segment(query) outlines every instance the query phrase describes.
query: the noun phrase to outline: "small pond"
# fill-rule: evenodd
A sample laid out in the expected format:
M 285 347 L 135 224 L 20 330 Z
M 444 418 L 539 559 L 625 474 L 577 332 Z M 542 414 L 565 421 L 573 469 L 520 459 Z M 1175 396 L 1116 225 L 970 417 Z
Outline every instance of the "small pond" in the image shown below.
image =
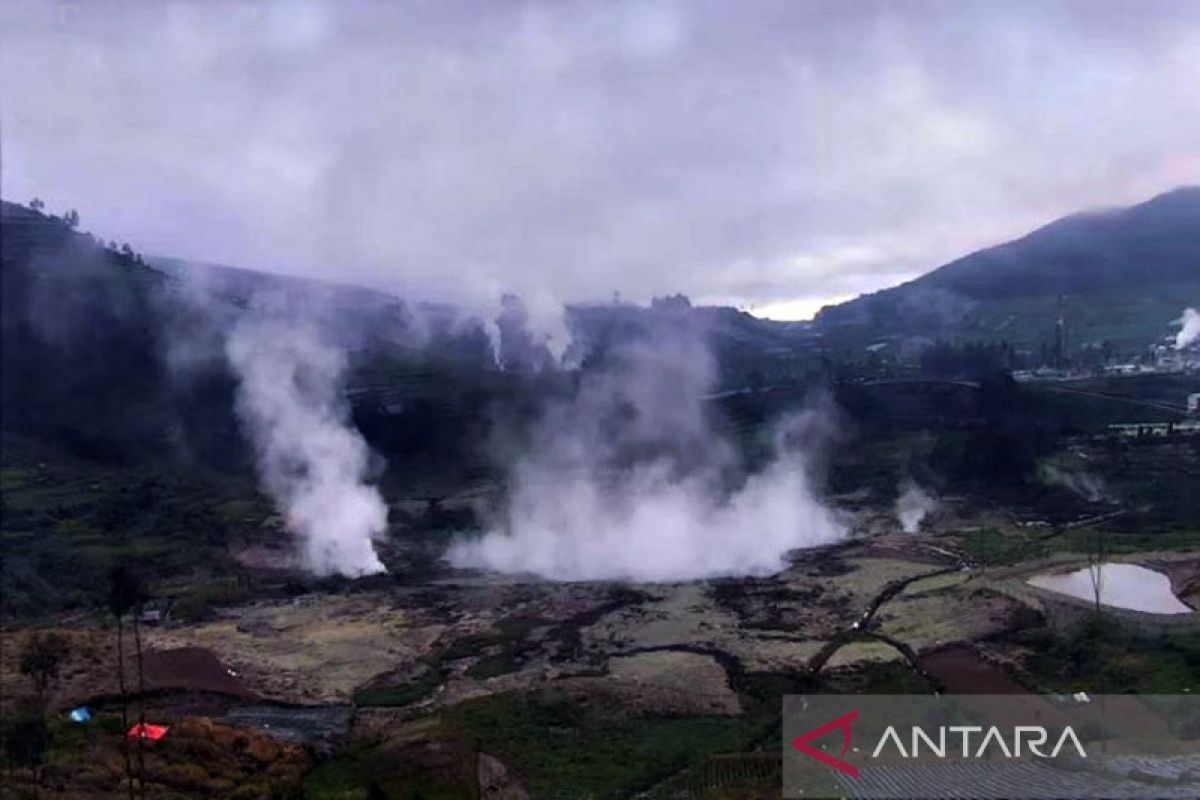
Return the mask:
M 1111 607 L 1158 614 L 1177 614 L 1192 613 L 1193 609 L 1181 602 L 1172 591 L 1168 576 L 1134 564 L 1104 564 L 1099 567 L 1100 603 Z M 1073 572 L 1041 575 L 1028 580 L 1030 585 L 1091 602 L 1095 602 L 1095 588 L 1090 567 Z

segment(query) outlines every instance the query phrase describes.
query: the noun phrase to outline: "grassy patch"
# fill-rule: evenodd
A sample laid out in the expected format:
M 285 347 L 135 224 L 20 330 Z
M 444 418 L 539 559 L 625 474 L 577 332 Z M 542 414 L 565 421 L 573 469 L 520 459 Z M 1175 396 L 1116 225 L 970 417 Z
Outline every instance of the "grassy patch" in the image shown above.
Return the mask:
M 202 584 L 189 587 L 183 595 L 176 601 L 171 610 L 174 618 L 189 622 L 201 622 L 211 617 L 216 608 L 234 605 L 247 601 L 254 594 L 250 582 L 237 578 L 226 578 L 206 582 Z
M 1057 633 L 1048 628 L 1032 629 L 1019 638 L 1036 653 L 1024 664 L 1034 680 L 1050 691 L 1069 692 L 1172 694 L 1196 690 L 1200 685 L 1200 630 L 1172 631 L 1150 636 L 1112 616 L 1103 614 L 1090 616 L 1065 633 Z
M 476 753 L 466 742 L 428 740 L 407 744 L 387 743 L 356 748 L 320 765 L 306 776 L 302 793 L 306 800 L 368 800 L 380 796 L 395 800 L 471 800 L 478 797 L 478 781 L 476 773 Z
M 480 680 L 507 674 L 518 671 L 524 663 L 519 657 L 515 649 L 504 649 L 497 653 L 482 657 L 468 668 L 466 674 L 470 677 Z
M 353 696 L 353 701 L 357 706 L 400 707 L 414 703 L 427 697 L 441 684 L 443 676 L 438 664 L 434 664 L 418 678 L 402 685 L 394 686 L 381 686 L 358 689 Z
M 72 608 L 95 606 L 104 602 L 109 567 L 121 561 L 134 560 L 157 579 L 189 575 L 200 565 L 220 575 L 232 570 L 223 548 L 231 535 L 252 534 L 261 521 L 265 507 L 244 487 L 163 465 L 119 466 L 89 462 L 55 453 L 6 433 L 3 438 L 0 544 L 5 552 L 0 581 L 5 596 L 4 613 L 11 617 L 32 617 Z
M 442 721 L 448 733 L 476 742 L 480 750 L 496 755 L 520 776 L 533 796 L 540 798 L 623 798 L 718 752 L 736 751 L 745 747 L 757 732 L 753 721 L 742 718 L 706 717 L 629 717 L 613 709 L 594 708 L 543 697 L 531 697 L 510 693 L 469 701 L 449 710 Z
M 1016 531 L 986 528 L 961 535 L 963 545 L 970 558 L 977 563 L 992 566 L 1011 565 L 1061 554 L 1085 555 L 1093 549 L 1097 532 L 1086 527 L 1054 532 L 1042 527 Z M 1200 529 L 1170 529 L 1157 532 L 1105 532 L 1102 539 L 1104 552 L 1109 555 L 1131 554 L 1152 551 L 1188 551 L 1200 548 Z
M 357 705 L 395 707 L 408 705 L 428 697 L 444 680 L 447 662 L 476 657 L 487 647 L 495 651 L 478 659 L 465 671 L 468 676 L 481 680 L 518 671 L 524 662 L 523 651 L 529 645 L 525 639 L 535 628 L 546 624 L 544 620 L 536 615 L 517 612 L 499 620 L 491 631 L 460 637 L 441 647 L 424 660 L 427 670 L 419 678 L 397 686 L 373 686 L 360 689 L 354 694 L 353 700 Z

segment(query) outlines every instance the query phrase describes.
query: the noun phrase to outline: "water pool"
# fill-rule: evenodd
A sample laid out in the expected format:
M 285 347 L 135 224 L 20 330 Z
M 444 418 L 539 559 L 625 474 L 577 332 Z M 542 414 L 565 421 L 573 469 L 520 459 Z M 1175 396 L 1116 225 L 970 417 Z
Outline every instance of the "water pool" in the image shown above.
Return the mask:
M 1133 564 L 1104 564 L 1099 567 L 1100 603 L 1111 607 L 1160 614 L 1178 614 L 1193 613 L 1193 609 L 1181 602 L 1173 592 L 1167 575 Z M 1092 568 L 1084 568 L 1074 572 L 1041 575 L 1027 580 L 1030 585 L 1091 602 L 1095 602 L 1095 588 L 1092 576 Z

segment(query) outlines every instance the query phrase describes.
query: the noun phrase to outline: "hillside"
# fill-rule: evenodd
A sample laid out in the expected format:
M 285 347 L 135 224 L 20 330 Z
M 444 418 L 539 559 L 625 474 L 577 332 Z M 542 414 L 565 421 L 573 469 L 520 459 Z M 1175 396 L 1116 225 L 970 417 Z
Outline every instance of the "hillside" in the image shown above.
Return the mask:
M 1200 187 L 1184 187 L 1128 208 L 1075 214 L 1053 222 L 1021 238 L 965 256 L 908 283 L 823 310 L 816 320 L 819 330 L 853 340 L 878 340 L 893 336 L 922 336 L 959 339 L 1005 340 L 1033 350 L 1051 338 L 1060 294 L 1065 304 L 1071 347 L 1101 346 L 1104 341 L 1127 351 L 1139 350 L 1168 333 L 1185 305 L 1200 302 Z
M 267 303 L 300 307 L 309 316 L 338 323 L 327 326 L 352 359 L 347 385 L 357 421 L 374 445 L 389 455 L 415 450 L 408 428 L 425 432 L 417 449 L 454 451 L 432 420 L 476 419 L 483 397 L 546 392 L 528 368 L 545 358 L 519 307 L 506 307 L 507 319 L 498 319 L 500 355 L 512 375 L 494 369 L 490 321 L 447 304 L 435 305 L 357 287 L 163 258 L 144 259 L 126 247 L 117 249 L 74 229 L 68 220 L 10 203 L 3 203 L 4 364 L 3 429 L 65 446 L 75 454 L 117 460 L 178 453 L 227 469 L 245 462 L 232 406 L 234 382 L 224 365 L 214 327 Z M 1007 341 L 1016 351 L 1035 354 L 1053 340 L 1060 294 L 1064 298 L 1069 348 L 1135 354 L 1166 335 L 1186 304 L 1200 304 L 1200 188 L 1184 188 L 1127 209 L 1072 215 L 1012 242 L 963 257 L 914 281 L 823 311 L 814 325 L 768 322 L 730 308 L 692 307 L 683 296 L 660 298 L 649 308 L 624 304 L 578 305 L 567 309 L 577 363 L 625 338 L 645 335 L 660 314 L 682 315 L 711 342 L 717 363 L 716 392 L 808 381 L 826 374 L 828 353 L 850 355 L 863 346 L 890 341 L 910 354 L 933 339 Z M 377 410 L 396 407 L 401 394 L 413 425 Z M 190 360 L 185 371 L 175 358 L 182 342 Z M 206 347 L 207 357 L 196 363 L 195 354 Z
M 156 333 L 160 320 L 154 298 L 166 279 L 131 251 L 107 247 L 90 235 L 76 232 L 66 220 L 5 202 L 0 213 L 0 277 L 3 287 L 2 347 L 3 368 L 3 428 L 59 440 L 83 454 L 118 460 L 162 446 L 166 425 L 162 416 L 169 392 Z
M 526 365 L 539 361 L 537 338 L 519 311 L 498 322 L 499 341 L 509 374 L 496 371 L 487 320 L 454 305 L 429 303 L 354 286 L 161 257 L 143 258 L 127 246 L 119 249 L 78 230 L 64 218 L 6 201 L 2 207 L 3 351 L 3 430 L 61 447 L 78 456 L 112 462 L 139 462 L 148 457 L 182 458 L 226 470 L 246 468 L 246 454 L 233 412 L 235 382 L 223 360 L 220 329 L 245 314 L 292 309 L 318 326 L 351 356 L 346 391 L 357 421 L 373 446 L 388 456 L 413 457 L 462 452 L 466 440 L 481 442 L 481 399 L 548 391 Z M 691 308 L 681 296 L 654 308 L 625 305 L 572 306 L 566 311 L 580 360 L 598 349 L 645 333 L 658 315 L 682 312 L 712 341 L 720 367 L 717 390 L 797 376 L 814 339 L 804 325 L 775 324 L 729 308 Z

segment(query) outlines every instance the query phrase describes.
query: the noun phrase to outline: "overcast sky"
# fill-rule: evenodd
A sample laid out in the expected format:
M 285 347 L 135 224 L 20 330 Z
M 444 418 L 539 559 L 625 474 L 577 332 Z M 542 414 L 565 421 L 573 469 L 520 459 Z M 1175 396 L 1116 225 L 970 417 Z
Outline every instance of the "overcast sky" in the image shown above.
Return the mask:
M 1135 202 L 1182 184 L 1200 183 L 1200 2 L 748 2 L 298 2 L 191 3 L 0 0 L 0 116 L 4 198 L 24 202 L 39 195 L 51 210 L 78 207 L 85 228 L 144 252 L 365 283 L 398 292 L 488 302 L 506 287 L 547 300 L 631 299 L 680 290 L 697 299 L 800 317 L 826 300 L 884 287 L 1074 210 Z

